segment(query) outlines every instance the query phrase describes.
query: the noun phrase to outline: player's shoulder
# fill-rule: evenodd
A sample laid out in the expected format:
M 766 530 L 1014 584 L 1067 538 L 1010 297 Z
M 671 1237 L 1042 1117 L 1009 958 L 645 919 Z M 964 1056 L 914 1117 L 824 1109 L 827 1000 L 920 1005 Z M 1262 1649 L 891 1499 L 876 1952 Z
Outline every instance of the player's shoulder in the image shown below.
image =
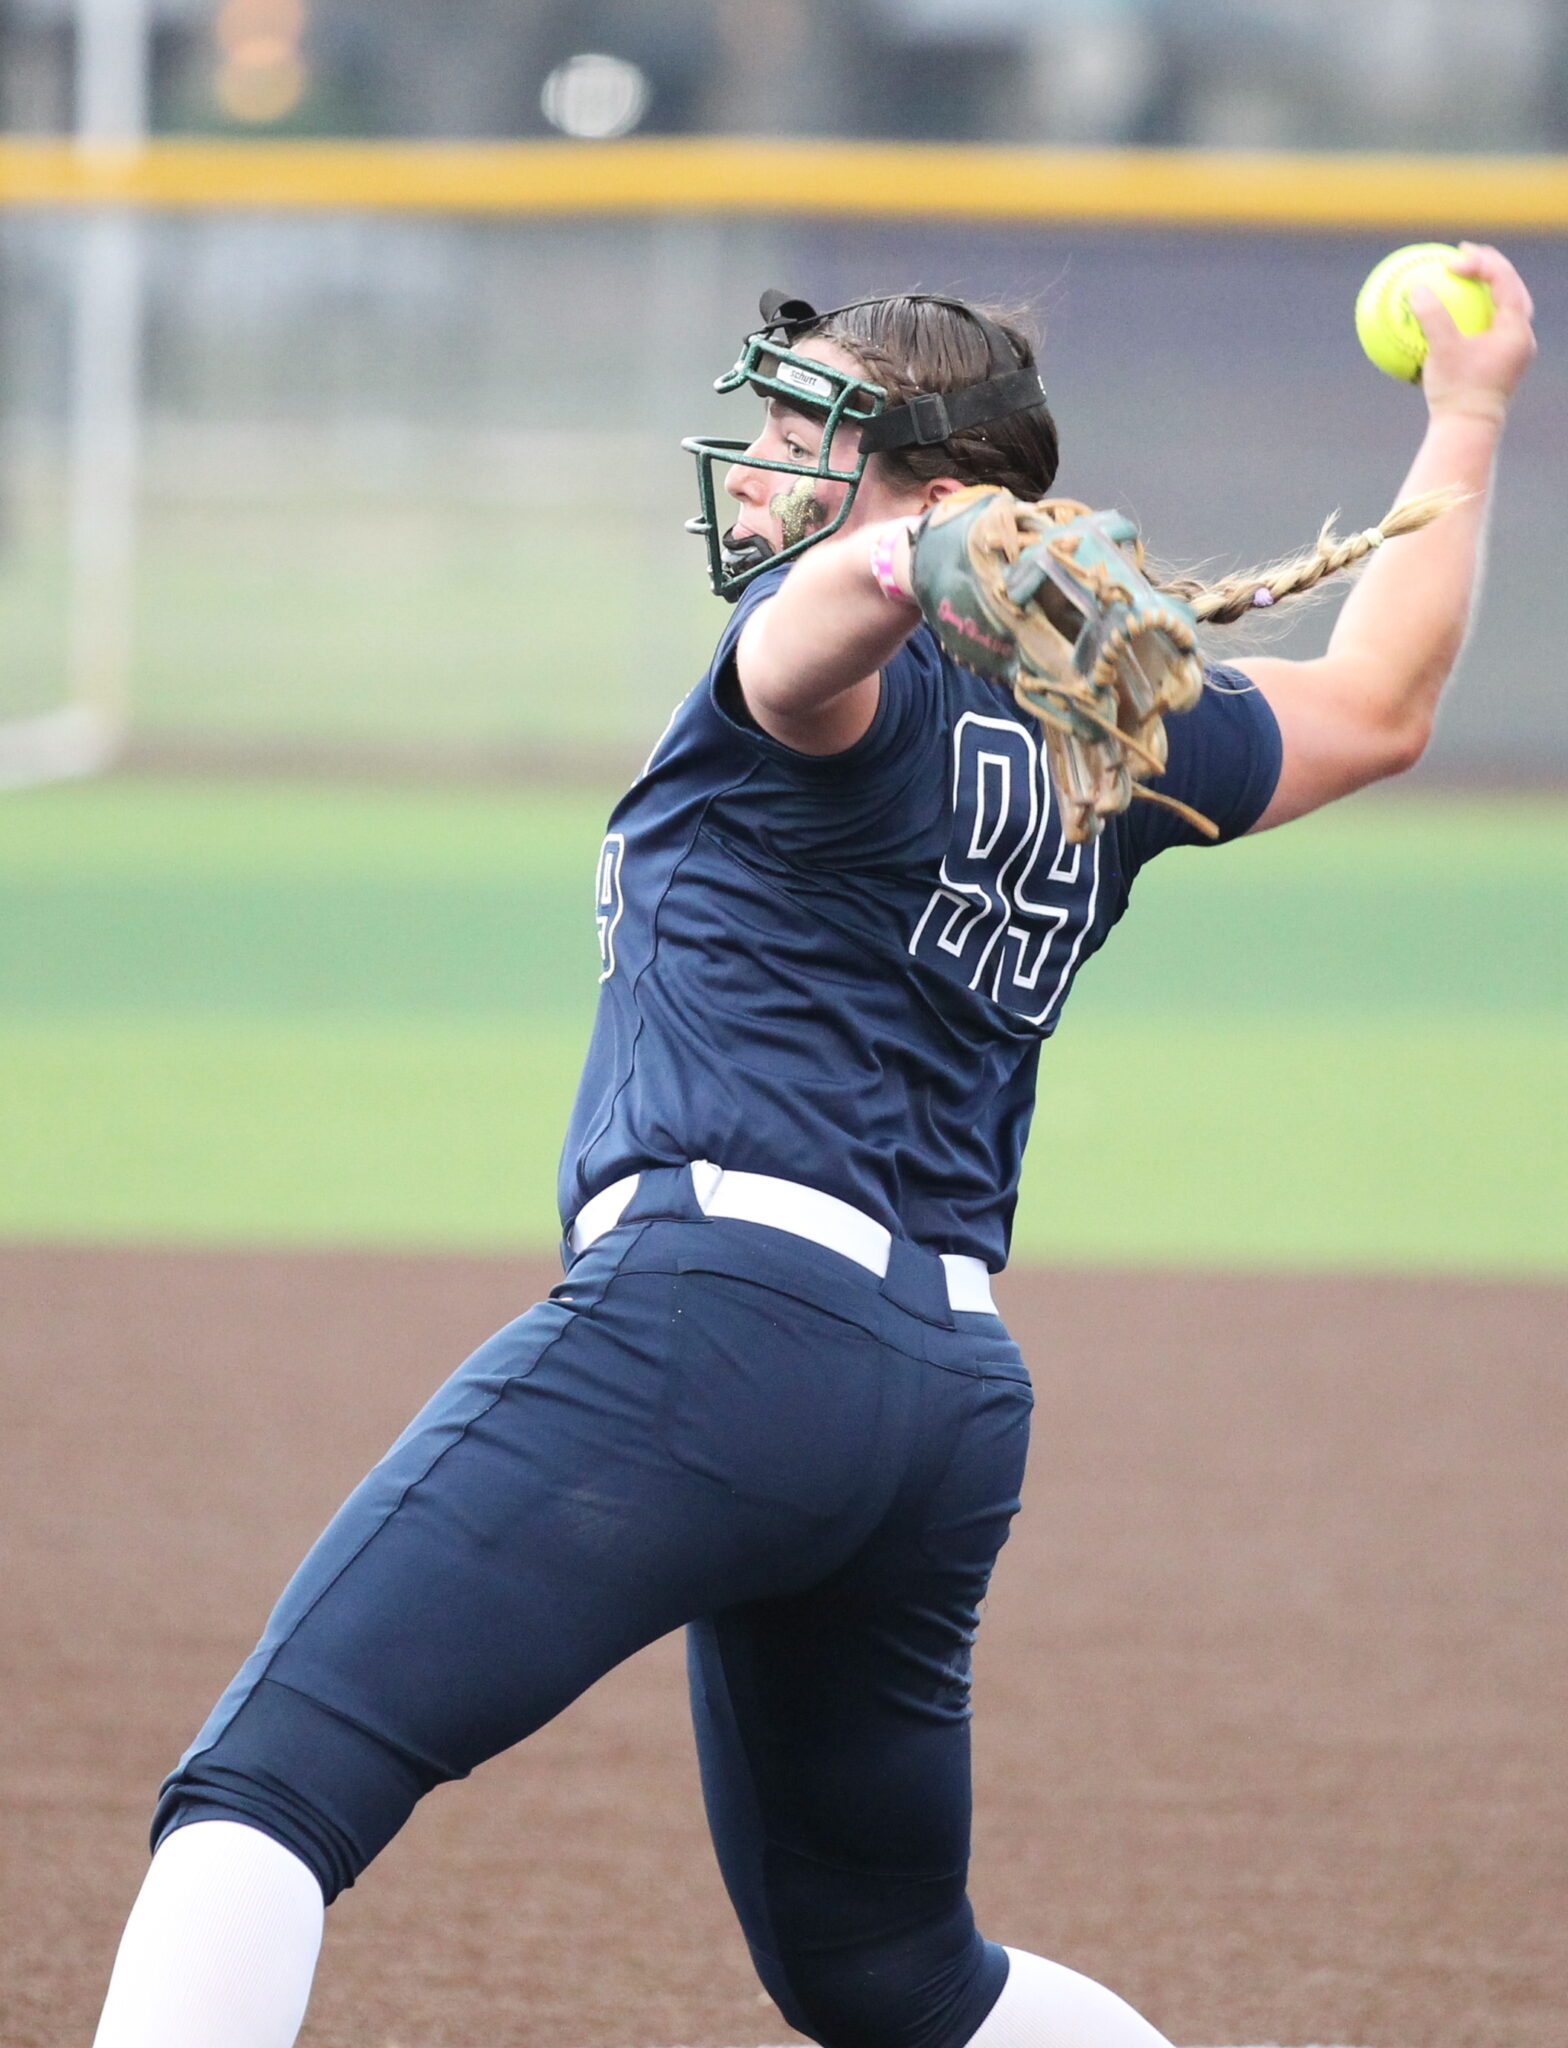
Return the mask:
M 715 664 L 733 646 L 748 619 L 777 593 L 791 572 L 793 563 L 779 563 L 766 568 L 745 585 L 722 624 L 714 656 Z
M 1217 827 L 1221 842 L 1249 831 L 1268 804 L 1278 780 L 1283 756 L 1279 727 L 1265 695 L 1243 670 L 1227 664 L 1206 665 L 1202 693 L 1193 709 L 1165 717 L 1167 757 L 1165 773 L 1151 780 L 1151 787 L 1198 811 Z M 1206 837 L 1168 810 L 1149 804 L 1136 804 L 1134 821 L 1137 849 L 1142 859 L 1173 845 L 1209 843 Z

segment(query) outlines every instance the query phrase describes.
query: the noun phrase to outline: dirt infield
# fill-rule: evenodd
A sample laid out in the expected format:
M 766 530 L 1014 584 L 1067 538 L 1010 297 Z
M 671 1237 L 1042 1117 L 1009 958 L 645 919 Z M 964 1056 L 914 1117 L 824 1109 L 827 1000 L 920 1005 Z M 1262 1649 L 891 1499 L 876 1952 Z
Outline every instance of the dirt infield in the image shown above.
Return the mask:
M 987 1930 L 1108 1979 L 1179 2042 L 1359 2042 L 1379 2048 L 1563 2048 L 1568 1974 L 1568 1290 L 1451 1284 L 1033 1275 L 1005 1283 L 1040 1393 L 1029 1501 L 998 1575 L 978 1659 L 976 1898 Z M 508 1263 L 13 1250 L 0 1254 L 0 1508 L 6 1568 L 0 1590 L 0 2040 L 9 2048 L 85 2044 L 143 1854 L 151 1791 L 250 1642 L 281 1579 L 340 1494 L 452 1362 L 539 1289 L 542 1267 Z M 787 2039 L 751 1977 L 702 1833 L 676 1645 L 666 1642 L 624 1668 L 528 1746 L 427 1802 L 399 1843 L 334 1911 L 306 2042 L 322 2048 L 635 2048 Z

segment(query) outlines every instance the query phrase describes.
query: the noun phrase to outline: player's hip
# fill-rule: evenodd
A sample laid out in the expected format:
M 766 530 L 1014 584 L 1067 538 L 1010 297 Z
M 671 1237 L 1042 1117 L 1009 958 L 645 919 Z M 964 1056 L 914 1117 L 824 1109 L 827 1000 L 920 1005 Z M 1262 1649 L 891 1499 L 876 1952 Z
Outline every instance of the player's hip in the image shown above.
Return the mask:
M 888 1645 L 892 1668 L 960 1670 L 988 1575 L 1018 1502 L 1032 1397 L 1017 1352 L 996 1318 L 972 1317 L 972 1330 L 936 1329 L 827 1265 L 835 1256 L 807 1245 L 788 1260 L 753 1226 L 660 1219 L 613 1233 L 575 1264 L 555 1294 L 494 1334 L 447 1382 L 340 1510 L 286 1591 L 257 1650 L 188 1753 L 175 1785 L 194 1784 L 265 1724 L 267 1702 L 301 1698 L 397 1755 L 417 1758 L 428 1782 L 459 1774 L 538 1727 L 614 1663 L 686 1621 L 862 1581 L 859 1612 Z M 397 1823 L 361 1817 L 338 1832 L 369 1844 Z
M 766 1174 L 723 1169 L 704 1160 L 685 1165 L 644 1168 L 600 1189 L 569 1222 L 562 1248 L 572 1295 L 580 1297 L 596 1274 L 658 1267 L 732 1275 L 820 1307 L 916 1355 L 961 1370 L 1027 1380 L 1022 1360 L 997 1315 L 987 1270 L 977 1257 L 937 1252 L 908 1240 L 872 1215 L 820 1189 Z

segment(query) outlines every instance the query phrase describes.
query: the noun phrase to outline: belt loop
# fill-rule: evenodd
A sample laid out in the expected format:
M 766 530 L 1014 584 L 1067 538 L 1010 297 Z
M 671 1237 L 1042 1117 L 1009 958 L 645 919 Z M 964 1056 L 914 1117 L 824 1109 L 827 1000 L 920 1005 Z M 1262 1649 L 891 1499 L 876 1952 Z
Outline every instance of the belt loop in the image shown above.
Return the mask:
M 890 1244 L 888 1269 L 879 1291 L 897 1306 L 938 1328 L 949 1330 L 956 1328 L 948 1298 L 947 1275 L 938 1255 L 895 1237 Z
M 697 1202 L 689 1166 L 643 1168 L 639 1174 L 637 1187 L 620 1218 L 622 1224 L 657 1220 L 703 1221 L 703 1213 Z

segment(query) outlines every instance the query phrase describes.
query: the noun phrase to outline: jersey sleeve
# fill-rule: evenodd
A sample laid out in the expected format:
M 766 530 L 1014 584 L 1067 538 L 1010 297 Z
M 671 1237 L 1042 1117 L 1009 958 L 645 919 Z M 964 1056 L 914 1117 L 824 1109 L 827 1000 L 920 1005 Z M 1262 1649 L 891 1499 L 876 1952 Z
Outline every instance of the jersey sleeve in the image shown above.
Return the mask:
M 878 703 L 868 730 L 853 746 L 833 755 L 804 754 L 765 732 L 747 711 L 736 667 L 736 652 L 741 632 L 752 613 L 776 593 L 788 570 L 763 574 L 747 587 L 718 645 L 706 679 L 709 701 L 734 738 L 768 763 L 771 779 L 816 787 L 840 786 L 886 771 L 913 752 L 927 748 L 942 716 L 942 667 L 935 640 L 921 625 L 883 668 Z
M 1150 779 L 1150 787 L 1195 809 L 1219 827 L 1220 843 L 1242 836 L 1258 821 L 1273 795 L 1281 770 L 1282 746 L 1278 724 L 1266 698 L 1248 678 L 1231 667 L 1208 668 L 1203 695 L 1192 711 L 1166 717 L 1168 760 L 1164 775 Z M 1213 844 L 1178 814 L 1161 805 L 1135 798 L 1128 819 L 1134 855 L 1139 864 L 1172 846 Z

